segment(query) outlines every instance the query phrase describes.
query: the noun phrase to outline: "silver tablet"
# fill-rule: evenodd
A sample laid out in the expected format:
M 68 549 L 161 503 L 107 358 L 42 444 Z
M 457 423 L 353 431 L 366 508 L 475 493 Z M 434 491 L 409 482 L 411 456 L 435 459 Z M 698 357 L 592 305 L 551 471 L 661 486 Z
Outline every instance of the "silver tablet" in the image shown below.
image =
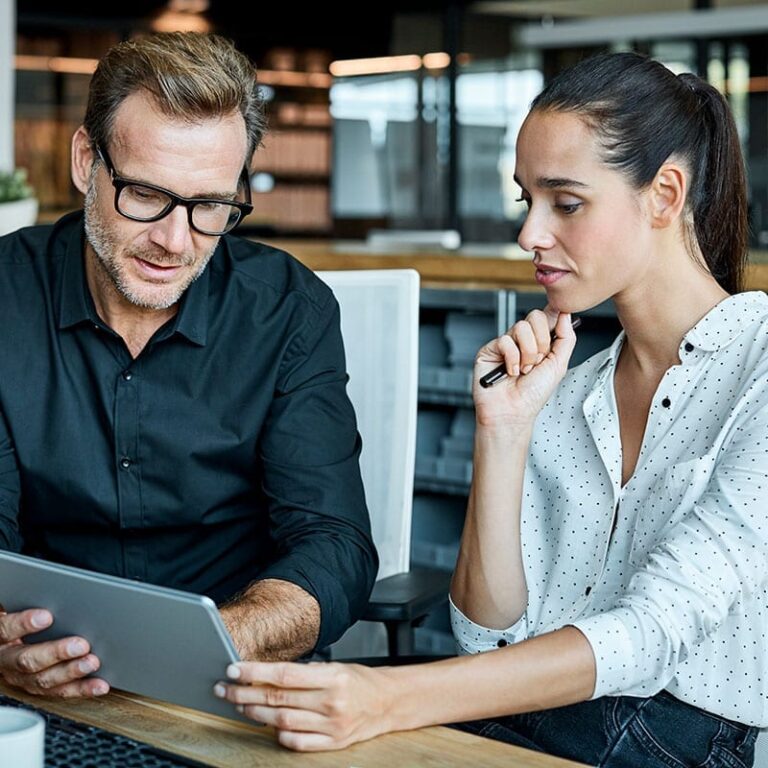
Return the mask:
M 116 688 L 234 719 L 250 721 L 240 715 L 232 704 L 216 698 L 212 691 L 215 682 L 224 679 L 227 665 L 240 659 L 213 601 L 204 596 L 156 586 L 0 551 L 0 602 L 9 613 L 32 608 L 45 608 L 52 613 L 55 622 L 50 628 L 30 636 L 30 640 L 50 640 L 72 635 L 85 637 L 102 663 L 97 675 Z

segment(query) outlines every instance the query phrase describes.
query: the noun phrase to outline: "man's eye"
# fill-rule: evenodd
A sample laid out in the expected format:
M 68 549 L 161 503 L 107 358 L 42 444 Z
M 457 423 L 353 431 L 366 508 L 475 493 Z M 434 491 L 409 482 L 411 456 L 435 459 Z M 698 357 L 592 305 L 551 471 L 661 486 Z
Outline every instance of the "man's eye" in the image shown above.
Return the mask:
M 126 187 L 127 192 L 135 199 L 142 202 L 151 202 L 159 200 L 161 196 L 156 192 L 147 188 L 135 186 Z
M 528 197 L 522 196 L 520 197 L 515 199 L 516 202 L 524 202 L 529 209 L 531 206 L 531 199 Z

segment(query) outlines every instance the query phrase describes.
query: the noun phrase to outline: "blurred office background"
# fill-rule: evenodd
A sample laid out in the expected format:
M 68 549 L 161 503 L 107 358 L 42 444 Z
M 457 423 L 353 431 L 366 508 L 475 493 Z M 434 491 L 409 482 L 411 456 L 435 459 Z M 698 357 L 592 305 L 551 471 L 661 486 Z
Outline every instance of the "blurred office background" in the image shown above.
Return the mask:
M 485 0 L 481 2 L 380 2 L 342 11 L 331 3 L 305 11 L 280 3 L 249 7 L 225 0 L 139 0 L 129 3 L 58 2 L 54 0 L 0 0 L 6 31 L 0 34 L 0 64 L 16 77 L 0 79 L 0 91 L 12 89 L 14 163 L 28 168 L 45 220 L 80 203 L 68 179 L 69 136 L 82 117 L 89 76 L 98 57 L 115 41 L 153 29 L 211 29 L 231 37 L 258 63 L 272 129 L 254 163 L 255 211 L 244 226 L 253 234 L 278 237 L 361 238 L 382 230 L 456 230 L 463 242 L 500 243 L 514 241 L 524 212 L 512 179 L 517 131 L 530 102 L 553 72 L 585 55 L 600 50 L 636 50 L 652 54 L 675 71 L 691 70 L 707 78 L 729 96 L 748 161 L 752 244 L 755 249 L 768 244 L 768 3 L 731 0 Z

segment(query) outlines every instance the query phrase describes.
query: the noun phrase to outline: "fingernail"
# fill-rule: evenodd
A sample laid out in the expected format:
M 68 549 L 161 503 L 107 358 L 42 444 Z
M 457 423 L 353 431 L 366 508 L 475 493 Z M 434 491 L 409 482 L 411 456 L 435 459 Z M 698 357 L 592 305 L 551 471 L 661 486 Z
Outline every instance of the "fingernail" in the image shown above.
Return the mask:
M 245 712 L 245 706 L 243 705 L 237 705 L 236 707 L 237 711 L 244 715 Z
M 102 696 L 107 694 L 109 690 L 108 686 L 104 683 L 100 683 L 93 687 L 93 694 L 96 696 Z
M 229 678 L 234 679 L 239 679 L 241 676 L 241 671 L 239 667 L 234 664 L 230 664 L 227 668 L 226 673 Z
M 78 667 L 81 673 L 88 673 L 93 671 L 94 667 L 91 661 L 85 660 L 78 663 Z
M 513 372 L 512 370 L 514 376 L 519 376 L 520 374 L 520 370 L 519 366 L 515 365 L 513 368 Z
M 49 625 L 48 615 L 39 612 L 33 614 L 31 618 L 31 623 L 33 627 L 37 629 L 41 629 Z
M 544 358 L 545 357 L 543 353 L 540 353 L 537 355 L 536 364 L 539 364 Z
M 534 365 L 529 364 L 524 366 L 523 365 L 522 371 L 523 375 L 528 373 L 532 370 L 533 366 Z
M 226 691 L 225 687 L 221 683 L 217 683 L 214 687 L 213 691 L 216 696 L 220 698 L 224 698 Z
M 82 641 L 75 640 L 68 643 L 67 648 L 67 652 L 70 657 L 75 657 L 80 656 L 87 652 L 87 649 Z

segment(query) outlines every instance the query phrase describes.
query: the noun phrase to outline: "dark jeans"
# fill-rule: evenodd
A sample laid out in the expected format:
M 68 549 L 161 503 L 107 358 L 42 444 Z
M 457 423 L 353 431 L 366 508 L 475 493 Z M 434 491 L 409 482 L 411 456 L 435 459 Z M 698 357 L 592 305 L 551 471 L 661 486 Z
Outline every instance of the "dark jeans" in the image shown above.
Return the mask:
M 606 697 L 574 705 L 538 712 L 460 724 L 453 727 L 500 741 L 605 768 L 751 768 L 754 758 L 754 743 L 759 730 L 714 715 L 682 702 L 664 691 L 650 698 L 620 697 Z

